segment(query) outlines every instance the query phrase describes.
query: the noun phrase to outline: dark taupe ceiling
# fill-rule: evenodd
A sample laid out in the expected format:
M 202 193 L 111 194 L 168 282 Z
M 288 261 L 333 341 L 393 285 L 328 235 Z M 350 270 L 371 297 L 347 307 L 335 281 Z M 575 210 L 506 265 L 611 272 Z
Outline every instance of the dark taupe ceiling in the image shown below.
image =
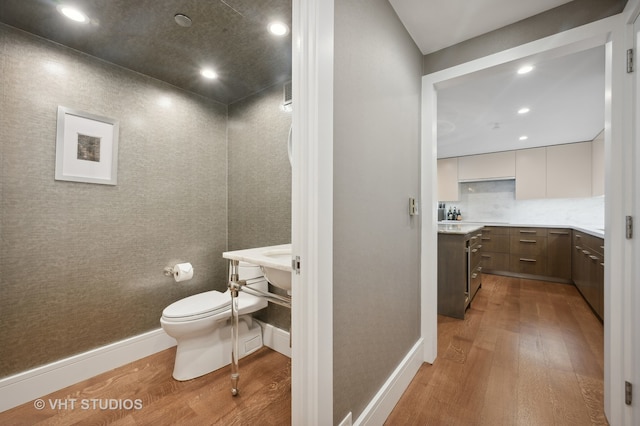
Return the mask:
M 291 28 L 291 0 L 78 0 L 71 2 L 83 10 L 93 22 L 86 24 L 74 23 L 57 12 L 56 7 L 62 1 L 44 0 L 0 0 L 0 22 L 18 28 L 110 62 L 226 104 L 231 103 L 272 85 L 291 80 L 291 34 L 277 38 L 267 32 L 267 24 L 274 19 L 281 20 Z M 189 16 L 193 22 L 191 27 L 185 28 L 175 24 L 174 15 L 180 13 Z M 213 68 L 219 75 L 218 80 L 205 80 L 200 75 L 200 69 L 205 66 Z

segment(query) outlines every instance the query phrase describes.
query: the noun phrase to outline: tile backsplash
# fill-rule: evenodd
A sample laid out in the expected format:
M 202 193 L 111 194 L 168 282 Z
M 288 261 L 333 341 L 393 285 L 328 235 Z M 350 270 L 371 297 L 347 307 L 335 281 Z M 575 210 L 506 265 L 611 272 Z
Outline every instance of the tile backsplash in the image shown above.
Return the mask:
M 548 225 L 573 225 L 594 228 L 604 228 L 604 197 L 557 199 L 515 200 L 515 180 L 499 180 L 489 181 L 460 183 L 460 201 L 445 201 L 447 212 L 450 207 L 456 207 L 461 210 L 464 221 L 496 222 Z

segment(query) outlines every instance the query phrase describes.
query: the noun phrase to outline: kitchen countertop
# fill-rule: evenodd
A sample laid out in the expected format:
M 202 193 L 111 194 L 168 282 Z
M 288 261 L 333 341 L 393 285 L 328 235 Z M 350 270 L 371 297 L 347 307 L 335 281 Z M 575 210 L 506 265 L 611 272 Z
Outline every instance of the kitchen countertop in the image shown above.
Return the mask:
M 456 223 L 450 222 L 446 223 L 442 223 L 438 222 L 438 233 L 447 234 L 456 234 L 465 235 L 469 233 L 474 232 L 481 229 L 485 226 L 484 224 L 460 222 Z
M 455 221 L 438 221 L 438 233 L 465 233 L 472 232 L 484 226 L 526 227 L 562 228 L 567 228 L 579 231 L 600 238 L 605 238 L 605 233 L 603 228 L 593 228 L 573 225 L 559 224 L 535 224 L 525 223 L 487 222 Z M 454 232 L 456 225 L 461 227 L 459 232 Z M 452 231 L 449 231 L 446 227 L 451 227 Z M 461 229 L 470 229 L 465 232 Z M 475 225 L 476 229 L 472 229 Z

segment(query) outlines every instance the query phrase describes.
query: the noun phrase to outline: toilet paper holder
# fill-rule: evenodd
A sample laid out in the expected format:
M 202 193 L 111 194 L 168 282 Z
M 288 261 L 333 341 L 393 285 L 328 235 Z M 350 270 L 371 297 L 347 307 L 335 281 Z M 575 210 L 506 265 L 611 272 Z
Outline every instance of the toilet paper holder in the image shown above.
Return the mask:
M 166 266 L 163 270 L 163 274 L 168 277 L 173 277 L 175 264 L 172 266 Z M 180 263 L 179 261 L 178 263 Z
M 192 278 L 192 267 L 191 263 L 178 261 L 178 262 L 173 263 L 173 265 L 166 266 L 163 270 L 163 274 L 168 277 L 172 277 L 178 281 L 180 276 L 178 274 L 180 270 L 180 266 L 184 265 L 188 267 L 190 276 L 183 278 L 187 280 Z

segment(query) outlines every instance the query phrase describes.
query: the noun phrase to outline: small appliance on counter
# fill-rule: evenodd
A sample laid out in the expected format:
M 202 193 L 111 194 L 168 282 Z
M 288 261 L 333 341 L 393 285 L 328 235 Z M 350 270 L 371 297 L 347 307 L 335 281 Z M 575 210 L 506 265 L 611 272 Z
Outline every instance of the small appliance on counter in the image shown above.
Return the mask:
M 445 203 L 438 203 L 438 207 L 437 218 L 438 221 L 442 221 L 446 219 L 445 209 L 446 209 Z

